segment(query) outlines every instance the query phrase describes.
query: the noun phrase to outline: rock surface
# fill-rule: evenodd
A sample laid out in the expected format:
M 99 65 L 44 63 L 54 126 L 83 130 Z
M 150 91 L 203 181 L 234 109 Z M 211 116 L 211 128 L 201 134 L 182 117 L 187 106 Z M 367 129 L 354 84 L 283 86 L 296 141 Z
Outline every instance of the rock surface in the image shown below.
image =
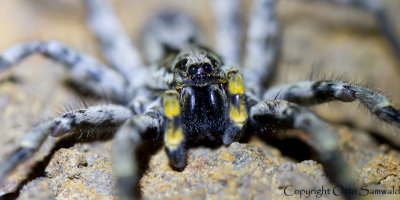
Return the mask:
M 308 79 L 313 67 L 317 69 L 317 78 L 344 75 L 352 81 L 365 82 L 377 89 L 385 91 L 400 108 L 400 89 L 394 86 L 400 85 L 400 63 L 381 34 L 372 16 L 359 10 L 326 4 L 291 1 L 278 1 L 278 13 L 282 23 L 282 55 L 274 84 L 288 83 Z M 282 153 L 284 147 L 292 152 L 298 151 L 289 144 L 278 148 L 254 138 L 247 144 L 234 143 L 230 146 L 211 149 L 202 147 L 189 150 L 189 164 L 182 173 L 170 169 L 165 151 L 158 151 L 151 159 L 141 181 L 142 196 L 147 199 L 293 199 L 285 195 L 284 190 L 289 185 L 287 192 L 291 195 L 292 189 L 316 188 L 324 187 L 333 188 L 325 176 L 322 168 L 309 154 L 307 160 L 299 161 Z M 14 197 L 21 199 L 115 199 L 116 189 L 110 166 L 110 155 L 111 141 L 59 146 L 56 151 L 51 150 L 56 141 L 50 138 L 36 156 L 16 169 L 4 183 L 0 183 L 0 194 L 3 198 Z M 64 85 L 65 74 L 60 66 L 39 56 L 34 56 L 10 70 L 0 73 L 0 124 L 2 135 L 0 142 L 0 159 L 11 152 L 28 129 L 41 121 L 69 109 L 81 106 L 79 94 Z M 393 144 L 400 140 L 399 130 L 386 126 L 366 114 L 367 112 L 355 103 L 338 103 L 314 107 L 315 111 L 326 120 L 337 123 L 347 122 L 359 128 L 353 128 L 343 125 L 336 125 L 345 158 L 352 166 L 360 183 L 371 189 L 400 187 L 400 156 L 398 147 L 386 144 L 384 139 L 377 140 L 369 132 L 388 137 Z M 0 21 L 7 31 L 0 31 L 0 50 L 15 43 L 32 39 L 57 39 L 78 49 L 99 56 L 97 45 L 84 26 L 82 5 L 79 0 L 69 1 L 39 0 L 32 3 L 28 0 L 2 2 L 0 8 Z M 165 5 L 163 0 L 143 1 L 136 0 L 130 2 L 114 1 L 118 14 L 127 30 L 137 38 L 139 28 L 148 16 Z M 207 43 L 212 45 L 212 16 L 206 1 L 194 1 L 182 3 L 172 1 L 165 4 L 176 6 L 193 14 L 205 30 Z M 385 5 L 392 19 L 399 18 L 400 4 L 393 0 L 385 0 Z M 369 195 L 370 198 L 399 199 L 400 195 Z M 297 131 L 277 132 L 279 137 L 297 135 Z M 33 175 L 29 173 L 31 168 L 48 158 L 44 165 L 35 168 Z M 337 199 L 336 195 L 325 195 L 324 198 Z M 248 11 L 249 5 L 245 4 L 243 10 Z M 49 151 L 53 152 L 50 157 L 46 157 Z

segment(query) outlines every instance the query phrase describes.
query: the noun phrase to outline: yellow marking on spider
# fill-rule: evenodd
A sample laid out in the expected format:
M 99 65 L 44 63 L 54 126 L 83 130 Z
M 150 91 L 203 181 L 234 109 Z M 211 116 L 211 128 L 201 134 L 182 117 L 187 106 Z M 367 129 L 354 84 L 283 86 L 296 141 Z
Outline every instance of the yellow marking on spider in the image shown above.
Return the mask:
M 163 101 L 164 109 L 164 114 L 167 118 L 172 119 L 172 117 L 175 117 L 181 114 L 181 110 L 179 101 L 178 97 L 179 95 L 177 91 L 173 90 L 169 90 L 165 92 Z
M 228 72 L 228 90 L 229 94 L 243 94 L 244 92 L 244 86 L 243 82 L 242 77 L 238 72 L 238 70 L 231 70 L 229 71 Z
M 176 148 L 183 142 L 184 138 L 183 132 L 181 128 L 182 127 L 179 127 L 175 128 L 172 123 L 173 122 L 169 122 L 168 129 L 165 135 L 164 140 L 165 144 L 168 149 L 173 150 Z
M 248 116 L 246 111 L 244 107 L 244 105 L 242 100 L 240 100 L 239 105 L 239 110 L 236 105 L 231 104 L 229 118 L 230 116 L 230 120 L 232 120 L 235 124 L 239 126 L 243 126 L 243 125 L 246 121 Z

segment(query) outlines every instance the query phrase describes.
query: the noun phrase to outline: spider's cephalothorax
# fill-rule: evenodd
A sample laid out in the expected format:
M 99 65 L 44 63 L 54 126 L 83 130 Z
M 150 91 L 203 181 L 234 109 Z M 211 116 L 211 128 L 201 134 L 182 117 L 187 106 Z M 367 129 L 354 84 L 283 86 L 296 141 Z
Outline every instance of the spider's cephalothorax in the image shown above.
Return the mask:
M 199 45 L 192 44 L 184 47 L 176 57 L 172 65 L 172 70 L 174 77 L 173 81 L 172 86 L 178 89 L 186 87 L 202 87 L 211 85 L 216 84 L 222 84 L 226 83 L 226 72 L 223 68 L 223 64 L 220 57 L 210 50 L 197 46 Z
M 172 65 L 172 71 L 174 78 L 171 86 L 172 90 L 167 91 L 164 98 L 164 111 L 165 115 L 168 119 L 168 125 L 165 137 L 166 149 L 171 159 L 171 163 L 174 167 L 182 169 L 186 163 L 184 154 L 185 148 L 185 144 L 209 141 L 223 143 L 227 145 L 238 139 L 241 135 L 242 128 L 247 118 L 247 112 L 243 98 L 244 90 L 244 86 L 241 76 L 237 70 L 229 70 L 225 69 L 220 57 L 210 50 L 192 44 L 185 47 L 182 50 L 176 57 Z

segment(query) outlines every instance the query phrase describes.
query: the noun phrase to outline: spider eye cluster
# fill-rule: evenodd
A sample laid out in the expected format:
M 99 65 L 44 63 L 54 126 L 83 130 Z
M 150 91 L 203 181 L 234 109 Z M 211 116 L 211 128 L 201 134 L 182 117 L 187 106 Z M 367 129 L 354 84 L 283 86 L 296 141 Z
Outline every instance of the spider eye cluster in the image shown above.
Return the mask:
M 198 74 L 208 74 L 212 72 L 213 71 L 213 67 L 208 63 L 204 63 L 200 64 L 193 64 L 188 67 L 187 72 L 190 76 L 192 76 Z

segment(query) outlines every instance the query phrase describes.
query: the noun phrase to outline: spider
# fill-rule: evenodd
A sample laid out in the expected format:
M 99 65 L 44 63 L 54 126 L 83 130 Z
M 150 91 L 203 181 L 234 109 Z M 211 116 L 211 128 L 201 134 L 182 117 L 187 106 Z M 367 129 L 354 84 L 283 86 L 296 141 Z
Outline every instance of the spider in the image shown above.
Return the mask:
M 265 88 L 264 83 L 271 76 L 276 59 L 278 40 L 278 27 L 273 10 L 274 1 L 256 0 L 250 21 L 243 73 L 238 70 L 240 59 L 240 31 L 236 23 L 238 8 L 237 3 L 227 4 L 223 1 L 215 1 L 217 24 L 216 53 L 200 45 L 198 31 L 189 18 L 179 13 L 165 13 L 152 20 L 144 30 L 145 55 L 151 66 L 145 69 L 136 51 L 120 28 L 110 9 L 105 2 L 87 0 L 89 26 L 103 45 L 105 58 L 116 69 L 110 69 L 89 56 L 72 49 L 56 41 L 33 41 L 10 47 L 1 54 L 0 69 L 9 67 L 30 54 L 40 53 L 64 64 L 74 82 L 94 93 L 106 95 L 119 104 L 95 106 L 66 113 L 42 123 L 27 133 L 16 150 L 0 164 L 0 179 L 5 176 L 20 163 L 32 156 L 48 136 L 61 136 L 69 132 L 86 133 L 99 135 L 116 129 L 113 166 L 119 186 L 121 199 L 134 199 L 133 189 L 138 183 L 135 149 L 147 140 L 163 140 L 172 167 L 181 171 L 186 165 L 186 149 L 192 144 L 208 142 L 228 145 L 240 139 L 242 135 L 255 129 L 260 130 L 271 127 L 286 129 L 291 128 L 301 129 L 307 133 L 310 140 L 317 144 L 315 148 L 320 155 L 320 161 L 327 167 L 327 174 L 335 184 L 353 188 L 355 183 L 348 178 L 347 165 L 339 154 L 337 139 L 329 125 L 303 106 L 337 100 L 346 102 L 358 100 L 373 113 L 388 123 L 399 126 L 399 112 L 384 96 L 365 87 L 339 81 L 309 81 L 288 85 Z M 149 74 L 155 78 L 143 80 Z M 228 5 L 228 9 L 222 9 Z

